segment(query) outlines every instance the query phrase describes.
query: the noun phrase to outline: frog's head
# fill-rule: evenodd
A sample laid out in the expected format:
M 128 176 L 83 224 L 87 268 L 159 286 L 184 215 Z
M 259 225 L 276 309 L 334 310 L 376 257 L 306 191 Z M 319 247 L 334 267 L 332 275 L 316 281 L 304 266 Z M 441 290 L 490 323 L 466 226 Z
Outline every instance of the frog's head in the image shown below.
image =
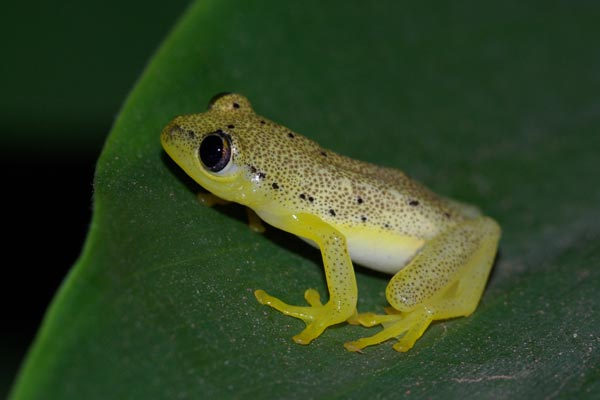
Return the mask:
M 243 96 L 236 94 L 221 94 L 216 96 L 211 100 L 207 111 L 203 113 L 178 116 L 163 129 L 161 136 L 161 141 L 164 149 L 184 171 L 198 183 L 212 193 L 224 199 L 244 204 L 244 200 L 251 189 L 250 181 L 240 166 L 241 159 L 240 148 L 241 144 L 235 134 L 235 123 L 257 117 L 248 100 Z

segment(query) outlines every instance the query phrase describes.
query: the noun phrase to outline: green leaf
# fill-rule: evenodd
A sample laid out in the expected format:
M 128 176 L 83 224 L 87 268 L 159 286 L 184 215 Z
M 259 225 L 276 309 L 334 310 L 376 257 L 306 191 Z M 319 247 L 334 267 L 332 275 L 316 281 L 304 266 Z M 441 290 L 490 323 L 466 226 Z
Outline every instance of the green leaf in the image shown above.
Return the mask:
M 516 1 L 489 6 L 472 1 L 433 6 L 398 2 L 242 2 L 208 0 L 195 2 L 157 53 L 127 101 L 109 137 L 97 167 L 93 221 L 84 251 L 52 304 L 12 392 L 13 399 L 58 398 L 248 398 L 389 397 L 580 398 L 597 396 L 600 390 L 600 296 L 600 195 L 598 150 L 600 146 L 600 75 L 598 7 L 581 2 L 538 6 Z M 213 94 L 225 91 L 243 92 L 260 113 L 342 154 L 402 169 L 442 194 L 478 204 L 504 227 L 500 253 L 485 294 L 477 311 L 470 317 L 433 324 L 408 354 L 395 353 L 388 342 L 357 354 L 346 352 L 341 344 L 376 331 L 347 325 L 332 328 L 309 346 L 295 345 L 290 339 L 304 324 L 258 304 L 252 291 L 262 288 L 293 303 L 303 303 L 302 292 L 311 286 L 326 294 L 319 252 L 292 236 L 272 228 L 263 236 L 248 230 L 242 207 L 201 208 L 194 197 L 198 188 L 162 152 L 158 137 L 163 126 L 175 115 L 203 111 Z M 361 310 L 382 311 L 387 277 L 357 267 Z

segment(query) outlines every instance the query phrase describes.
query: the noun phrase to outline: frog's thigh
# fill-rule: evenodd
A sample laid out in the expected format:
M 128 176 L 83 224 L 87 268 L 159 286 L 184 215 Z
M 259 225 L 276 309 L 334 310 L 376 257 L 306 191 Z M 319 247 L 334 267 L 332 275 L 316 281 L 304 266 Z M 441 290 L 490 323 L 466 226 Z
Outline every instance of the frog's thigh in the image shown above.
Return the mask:
M 410 263 L 393 277 L 387 288 L 386 296 L 391 305 L 402 313 L 395 316 L 385 316 L 381 321 L 384 326 L 383 330 L 374 336 L 349 343 L 345 346 L 350 350 L 357 350 L 405 334 L 393 348 L 400 351 L 408 351 L 433 320 L 450 318 L 469 315 L 475 310 L 491 268 L 501 230 L 494 221 L 486 217 L 480 217 L 460 224 L 430 241 Z
M 386 296 L 391 305 L 396 309 L 403 312 L 410 312 L 422 305 L 435 313 L 434 319 L 442 319 L 469 315 L 475 310 L 490 271 L 497 248 L 500 233 L 500 229 L 496 222 L 486 216 L 466 221 L 430 241 L 407 267 L 398 272 L 391 280 L 386 291 Z

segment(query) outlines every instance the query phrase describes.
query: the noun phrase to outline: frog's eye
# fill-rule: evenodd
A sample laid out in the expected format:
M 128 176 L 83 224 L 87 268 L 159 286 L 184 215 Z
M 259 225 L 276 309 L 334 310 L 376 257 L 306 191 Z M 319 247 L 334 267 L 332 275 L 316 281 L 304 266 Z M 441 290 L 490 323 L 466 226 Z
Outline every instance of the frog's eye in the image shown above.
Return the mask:
M 218 172 L 224 169 L 228 164 L 231 159 L 231 140 L 227 134 L 220 130 L 207 136 L 201 142 L 199 150 L 199 156 L 202 163 L 206 168 L 213 172 Z

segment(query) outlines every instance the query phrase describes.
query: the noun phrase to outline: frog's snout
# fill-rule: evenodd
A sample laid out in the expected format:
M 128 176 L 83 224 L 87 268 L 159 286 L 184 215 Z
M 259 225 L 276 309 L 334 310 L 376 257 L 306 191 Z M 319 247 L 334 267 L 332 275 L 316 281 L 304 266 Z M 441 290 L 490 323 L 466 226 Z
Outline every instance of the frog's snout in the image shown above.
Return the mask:
M 161 140 L 163 141 L 176 139 L 178 137 L 183 133 L 183 129 L 182 128 L 177 122 L 173 121 L 167 125 L 163 130 L 162 134 L 161 135 Z
M 189 129 L 186 130 L 185 126 L 180 124 L 176 118 L 164 128 L 161 134 L 161 139 L 162 145 L 166 148 L 176 146 L 176 147 L 183 146 L 193 146 L 196 140 L 196 136 L 193 130 Z

